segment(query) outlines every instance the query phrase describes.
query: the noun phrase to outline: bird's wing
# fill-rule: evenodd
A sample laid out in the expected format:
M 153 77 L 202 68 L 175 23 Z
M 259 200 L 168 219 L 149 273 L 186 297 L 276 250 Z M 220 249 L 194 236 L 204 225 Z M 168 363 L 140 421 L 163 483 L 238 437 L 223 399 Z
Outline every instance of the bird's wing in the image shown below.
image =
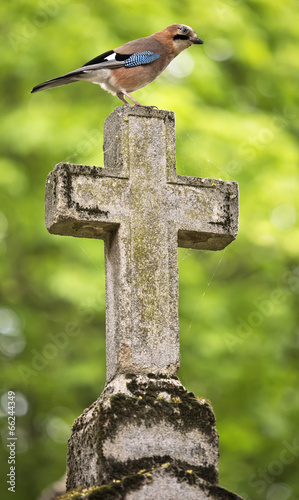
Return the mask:
M 147 64 L 153 62 L 161 56 L 155 52 L 149 51 L 137 52 L 126 54 L 121 53 L 111 50 L 100 55 L 84 64 L 78 71 L 94 70 L 103 69 L 113 69 L 125 66 L 126 67 L 132 67 Z
M 138 52 L 130 54 L 122 54 L 118 53 L 113 50 L 109 51 L 104 53 L 89 61 L 79 68 L 70 72 L 69 72 L 62 76 L 54 79 L 55 80 L 61 79 L 67 77 L 75 77 L 91 71 L 95 71 L 103 69 L 116 69 L 122 67 L 132 67 L 147 64 L 153 62 L 161 56 L 156 53 L 150 51 Z
M 93 72 L 104 69 L 115 69 L 123 67 L 128 67 L 128 68 L 151 63 L 160 57 L 160 55 L 151 51 L 137 52 L 129 54 L 122 54 L 112 50 L 110 50 L 85 63 L 83 66 L 73 71 L 67 73 L 61 76 L 42 83 L 34 87 L 31 92 L 32 93 L 42 90 L 59 86 L 74 82 L 85 78 L 83 76 Z

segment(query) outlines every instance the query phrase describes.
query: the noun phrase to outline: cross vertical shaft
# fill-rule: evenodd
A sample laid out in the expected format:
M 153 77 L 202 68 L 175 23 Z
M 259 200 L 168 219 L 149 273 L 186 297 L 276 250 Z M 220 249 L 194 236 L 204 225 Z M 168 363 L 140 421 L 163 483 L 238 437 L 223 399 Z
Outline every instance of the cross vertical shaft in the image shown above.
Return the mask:
M 113 367 L 119 366 L 122 371 L 137 373 L 141 371 L 175 374 L 179 364 L 179 347 L 177 305 L 178 276 L 177 263 L 177 244 L 175 239 L 171 245 L 169 240 L 171 236 L 163 204 L 167 162 L 165 121 L 159 117 L 149 119 L 142 116 L 131 116 L 124 119 L 125 127 L 118 130 L 117 138 L 110 132 L 109 119 L 106 123 L 105 136 L 105 148 L 115 151 L 115 141 L 128 151 L 122 151 L 123 158 L 128 154 L 128 187 L 129 195 L 120 226 L 116 232 L 111 233 L 106 244 L 106 289 L 107 311 L 107 350 L 108 366 Z M 128 217 L 124 216 L 126 208 L 129 213 Z M 106 162 L 109 169 L 109 154 Z M 116 303 L 116 307 L 109 306 Z

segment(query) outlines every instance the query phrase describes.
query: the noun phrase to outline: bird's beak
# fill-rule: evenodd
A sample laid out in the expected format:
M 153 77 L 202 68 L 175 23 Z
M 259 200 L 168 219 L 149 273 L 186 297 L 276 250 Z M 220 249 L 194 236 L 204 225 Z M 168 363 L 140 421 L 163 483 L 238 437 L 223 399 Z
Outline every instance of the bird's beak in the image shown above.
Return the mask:
M 203 44 L 204 42 L 202 39 L 198 38 L 194 38 L 190 37 L 190 41 L 194 44 Z

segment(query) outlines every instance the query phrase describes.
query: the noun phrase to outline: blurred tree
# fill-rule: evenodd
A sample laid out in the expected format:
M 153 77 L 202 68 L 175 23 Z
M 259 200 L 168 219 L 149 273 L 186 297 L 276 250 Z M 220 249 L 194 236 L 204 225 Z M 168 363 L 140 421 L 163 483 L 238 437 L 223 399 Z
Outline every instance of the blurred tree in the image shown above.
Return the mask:
M 211 400 L 219 421 L 221 484 L 250 500 L 295 498 L 299 496 L 296 462 L 298 458 L 298 355 L 299 233 L 297 221 L 298 203 L 298 8 L 295 0 L 277 3 L 266 0 L 214 0 L 210 2 L 125 0 L 79 3 L 64 0 L 20 1 L 15 4 L 3 2 L 0 7 L 2 41 L 1 102 L 0 218 L 1 290 L 0 300 L 1 416 L 3 448 L 1 471 L 5 479 L 7 471 L 7 390 L 15 390 L 17 394 L 17 484 L 15 500 L 33 500 L 46 485 L 62 476 L 66 462 L 66 446 L 72 421 L 99 396 L 105 382 L 105 334 L 104 263 L 102 242 L 61 238 L 47 234 L 43 219 L 44 184 L 47 174 L 59 161 L 103 165 L 102 146 L 103 125 L 106 117 L 119 102 L 96 86 L 81 83 L 30 96 L 30 90 L 35 84 L 73 69 L 100 53 L 133 39 L 150 34 L 175 22 L 190 24 L 206 43 L 182 54 L 157 81 L 136 93 L 137 100 L 176 112 L 177 154 L 178 172 L 182 174 L 238 180 L 240 188 L 240 229 L 237 241 L 221 254 L 179 250 L 180 280 L 181 379 L 188 389 Z M 0 490 L 5 496 L 7 490 L 4 479 Z

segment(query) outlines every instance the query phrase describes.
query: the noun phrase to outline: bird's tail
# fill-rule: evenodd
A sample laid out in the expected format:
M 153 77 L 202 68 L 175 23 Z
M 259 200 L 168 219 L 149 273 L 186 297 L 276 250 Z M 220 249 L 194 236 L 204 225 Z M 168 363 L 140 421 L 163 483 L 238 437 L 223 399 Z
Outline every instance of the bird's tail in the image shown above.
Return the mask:
M 63 75 L 63 76 L 55 78 L 39 84 L 34 87 L 30 93 L 34 93 L 43 90 L 60 86 L 75 82 L 79 80 L 78 78 L 77 78 L 73 75 Z

